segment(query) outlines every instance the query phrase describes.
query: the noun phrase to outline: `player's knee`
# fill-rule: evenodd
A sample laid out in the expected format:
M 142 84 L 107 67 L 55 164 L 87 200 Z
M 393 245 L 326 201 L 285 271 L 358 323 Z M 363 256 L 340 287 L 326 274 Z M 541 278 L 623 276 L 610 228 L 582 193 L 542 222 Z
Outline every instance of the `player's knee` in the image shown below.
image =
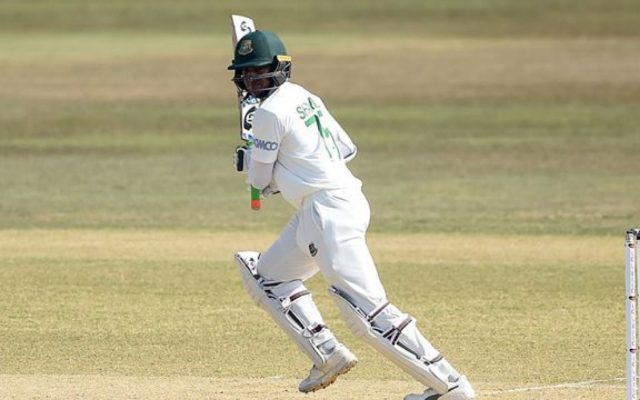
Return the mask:
M 235 259 L 240 271 L 244 287 L 253 301 L 258 305 L 262 307 L 274 307 L 274 301 L 278 304 L 277 308 L 283 313 L 287 313 L 294 303 L 305 296 L 310 296 L 310 292 L 306 289 L 300 280 L 296 280 L 285 282 L 277 282 L 265 280 L 257 271 L 257 264 L 260 254 L 253 251 L 244 251 L 236 254 Z
M 333 286 L 329 290 L 333 296 L 349 328 L 356 337 L 369 338 L 373 335 L 380 336 L 391 341 L 396 340 L 396 338 L 405 327 L 414 322 L 413 318 L 406 314 L 401 312 L 398 308 L 386 301 L 384 301 L 370 309 L 363 307 L 362 302 L 345 292 Z
M 252 300 L 259 306 L 265 294 L 259 283 L 259 275 L 257 271 L 257 264 L 260 254 L 260 253 L 253 251 L 243 251 L 235 254 L 235 260 L 240 272 L 243 285 Z

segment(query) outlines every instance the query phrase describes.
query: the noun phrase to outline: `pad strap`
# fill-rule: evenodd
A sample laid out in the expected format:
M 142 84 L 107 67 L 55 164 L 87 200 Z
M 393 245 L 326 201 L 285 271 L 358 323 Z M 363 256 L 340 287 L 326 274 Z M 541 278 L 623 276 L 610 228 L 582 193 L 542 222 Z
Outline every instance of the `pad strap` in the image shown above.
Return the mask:
M 318 309 L 313 301 L 310 291 L 298 280 L 283 282 L 266 280 L 258 273 L 257 262 L 260 255 L 256 252 L 242 252 L 235 255 L 245 287 L 255 303 L 268 312 L 274 320 L 312 361 L 315 365 L 320 366 L 324 365 L 336 342 L 332 332 L 327 328 Z
M 410 375 L 427 386 L 433 388 L 440 394 L 446 393 L 454 387 L 460 375 L 418 330 L 414 318 L 401 311 L 386 300 L 368 312 L 364 301 L 357 301 L 355 296 L 332 285 L 328 291 L 337 298 L 337 303 L 353 333 L 361 337 Z

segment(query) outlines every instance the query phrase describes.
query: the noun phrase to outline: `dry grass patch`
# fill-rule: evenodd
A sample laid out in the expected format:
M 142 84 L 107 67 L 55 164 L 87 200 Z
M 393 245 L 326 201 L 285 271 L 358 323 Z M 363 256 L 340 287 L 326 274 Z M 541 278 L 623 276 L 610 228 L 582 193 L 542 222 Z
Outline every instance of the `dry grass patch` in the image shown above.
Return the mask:
M 148 399 L 159 400 L 182 399 L 204 399 L 227 400 L 266 398 L 276 400 L 307 399 L 311 396 L 314 400 L 344 400 L 365 398 L 369 400 L 399 400 L 406 393 L 419 391 L 419 385 L 410 381 L 387 380 L 367 380 L 342 378 L 327 389 L 308 395 L 297 392 L 297 380 L 285 378 L 247 378 L 217 379 L 193 377 L 145 377 L 90 375 L 0 375 L 0 395 L 6 400 L 46 399 Z M 576 400 L 589 400 L 595 398 L 606 400 L 621 399 L 623 391 L 623 383 L 602 382 L 572 387 L 517 388 L 498 390 L 488 389 L 481 384 L 476 386 L 481 400 L 565 400 L 569 398 Z
M 183 399 L 179 391 L 202 387 L 201 394 L 222 387 L 209 398 L 227 399 L 241 391 L 237 398 L 252 398 L 256 387 L 272 398 L 296 398 L 295 382 L 309 369 L 309 363 L 245 294 L 231 256 L 237 249 L 266 248 L 277 234 L 254 232 L 71 230 L 0 230 L 0 287 L 0 341 L 8 345 L 3 348 L 3 373 L 11 393 L 26 393 L 23 398 L 35 398 L 29 388 L 54 393 L 55 381 L 72 398 L 78 392 L 99 393 L 103 389 L 142 391 L 138 398 L 154 398 L 154 387 Z M 430 340 L 490 398 L 584 398 L 594 394 L 610 400 L 622 392 L 618 378 L 623 375 L 624 312 L 616 295 L 623 286 L 622 238 L 599 236 L 505 236 L 482 234 L 370 234 L 369 241 L 391 301 L 417 318 Z M 319 399 L 343 398 L 347 390 L 368 394 L 383 379 L 401 382 L 376 389 L 374 398 L 398 398 L 410 388 L 405 386 L 406 376 L 349 333 L 326 292 L 326 282 L 319 276 L 306 282 L 331 328 L 360 357 L 361 363 L 336 390 L 323 392 Z M 100 379 L 83 380 L 84 374 L 150 378 L 122 378 L 122 383 L 100 383 Z M 558 385 L 594 380 L 604 383 L 574 386 Z M 242 386 L 252 376 L 265 385 Z M 527 387 L 544 387 L 530 392 L 509 390 Z M 268 380 L 274 376 L 282 376 L 286 384 Z M 158 376 L 179 377 L 156 380 Z M 602 367 L 593 370 L 596 360 Z M 81 376 L 61 379 L 57 376 Z
M 244 232 L 210 233 L 206 232 L 180 231 L 55 230 L 2 230 L 0 234 L 0 259 L 44 258 L 76 260 L 143 260 L 188 261 L 207 260 L 213 262 L 232 262 L 233 252 L 245 249 L 265 250 L 276 237 L 276 233 Z M 470 266 L 480 264 L 507 265 L 512 264 L 525 265 L 530 264 L 547 265 L 554 264 L 609 265 L 621 256 L 621 239 L 601 236 L 540 236 L 532 235 L 508 236 L 481 234 L 369 234 L 368 241 L 372 252 L 378 263 L 410 263 L 420 259 L 435 264 L 462 264 Z

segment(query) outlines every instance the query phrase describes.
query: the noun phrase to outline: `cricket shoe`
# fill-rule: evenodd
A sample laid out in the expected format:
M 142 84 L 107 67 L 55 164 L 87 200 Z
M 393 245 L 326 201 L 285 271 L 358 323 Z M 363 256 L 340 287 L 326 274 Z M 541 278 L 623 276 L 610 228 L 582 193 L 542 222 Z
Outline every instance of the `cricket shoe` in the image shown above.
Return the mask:
M 458 381 L 458 385 L 444 394 L 440 394 L 430 388 L 421 394 L 410 394 L 404 397 L 404 400 L 472 400 L 476 398 L 475 392 L 471 385 L 465 376 L 461 376 Z
M 344 345 L 339 344 L 328 358 L 322 367 L 313 366 L 310 370 L 309 376 L 300 383 L 299 390 L 304 393 L 314 392 L 321 389 L 325 388 L 335 382 L 338 376 L 346 373 L 357 364 L 358 360 Z

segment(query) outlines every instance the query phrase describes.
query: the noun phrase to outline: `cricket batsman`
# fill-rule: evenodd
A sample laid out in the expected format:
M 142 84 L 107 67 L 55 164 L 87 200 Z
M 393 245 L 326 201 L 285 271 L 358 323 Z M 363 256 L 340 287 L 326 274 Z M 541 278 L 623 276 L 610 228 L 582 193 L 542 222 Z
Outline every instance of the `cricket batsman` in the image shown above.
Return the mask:
M 325 388 L 357 364 L 357 357 L 337 339 L 326 324 L 303 282 L 320 271 L 330 286 L 329 291 L 351 330 L 403 370 L 425 386 L 424 394 L 408 394 L 404 400 L 466 400 L 475 398 L 474 390 L 465 376 L 460 374 L 419 331 L 413 318 L 389 302 L 365 240 L 370 218 L 369 205 L 361 190 L 361 182 L 348 170 L 347 163 L 356 156 L 356 147 L 345 131 L 330 113 L 321 99 L 290 80 L 291 59 L 277 34 L 258 30 L 245 35 L 236 45 L 232 64 L 227 68 L 234 71 L 233 83 L 260 99 L 260 104 L 253 118 L 254 147 L 250 149 L 242 147 L 235 150 L 235 166 L 238 171 L 247 173 L 250 184 L 267 195 L 278 192 L 297 210 L 277 240 L 264 252 L 240 251 L 235 256 L 245 288 L 256 304 L 265 309 L 313 363 L 308 376 L 299 384 L 299 390 L 306 393 Z

